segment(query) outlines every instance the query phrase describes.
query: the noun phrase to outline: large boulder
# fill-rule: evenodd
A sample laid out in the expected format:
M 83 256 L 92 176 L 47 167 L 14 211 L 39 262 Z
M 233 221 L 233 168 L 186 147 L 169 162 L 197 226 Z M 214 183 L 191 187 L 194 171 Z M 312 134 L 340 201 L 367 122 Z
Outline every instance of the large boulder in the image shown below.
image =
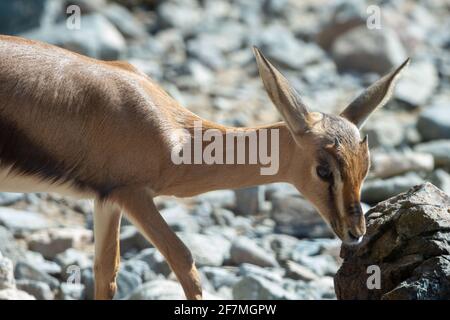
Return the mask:
M 406 192 L 378 204 L 367 213 L 367 234 L 361 245 L 351 247 L 343 246 L 341 250 L 341 256 L 344 260 L 342 265 L 335 277 L 335 288 L 338 299 L 450 299 L 450 197 L 429 182 L 415 187 Z

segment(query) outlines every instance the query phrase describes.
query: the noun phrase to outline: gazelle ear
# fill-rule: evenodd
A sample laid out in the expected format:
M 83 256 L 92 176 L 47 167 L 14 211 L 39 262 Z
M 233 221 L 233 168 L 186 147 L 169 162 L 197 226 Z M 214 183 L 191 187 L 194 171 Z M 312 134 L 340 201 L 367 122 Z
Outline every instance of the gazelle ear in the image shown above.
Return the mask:
M 385 105 L 391 96 L 397 80 L 401 72 L 410 62 L 410 57 L 404 62 L 399 67 L 375 82 L 356 98 L 340 115 L 355 124 L 358 128 L 362 127 L 367 119 L 374 110 Z
M 260 75 L 262 79 L 265 88 L 270 98 L 281 114 L 282 117 L 288 126 L 292 133 L 301 135 L 307 131 L 309 127 L 307 119 L 308 112 L 307 108 L 302 101 L 299 94 L 295 90 L 289 83 L 287 79 L 272 65 L 257 47 L 253 47 Z

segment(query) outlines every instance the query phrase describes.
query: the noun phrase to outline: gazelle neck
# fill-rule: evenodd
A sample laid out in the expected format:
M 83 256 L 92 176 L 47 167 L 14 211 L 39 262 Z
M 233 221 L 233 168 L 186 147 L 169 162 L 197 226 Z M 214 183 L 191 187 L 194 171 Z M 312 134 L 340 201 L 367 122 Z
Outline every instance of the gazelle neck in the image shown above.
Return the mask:
M 219 140 L 223 140 L 223 163 L 206 164 L 207 159 L 202 158 L 202 163 L 194 163 L 195 159 L 191 157 L 191 163 L 176 164 L 172 162 L 164 169 L 172 173 L 164 175 L 170 177 L 162 187 L 157 190 L 158 194 L 181 196 L 191 196 L 208 191 L 222 189 L 233 189 L 275 182 L 285 182 L 289 180 L 289 169 L 293 151 L 295 147 L 295 143 L 285 124 L 281 122 L 265 126 L 256 127 L 236 128 L 225 127 L 205 120 L 202 124 L 201 130 L 196 130 L 192 123 L 184 126 L 184 130 L 189 133 L 188 140 L 192 145 L 197 143 L 200 136 L 206 137 L 208 131 L 213 130 L 220 136 Z M 254 141 L 246 140 L 241 149 L 234 142 L 234 148 L 227 147 L 227 141 L 233 134 L 257 137 Z M 245 153 L 245 163 L 241 164 L 237 163 L 238 151 Z M 203 141 L 201 149 L 204 157 L 208 150 L 206 146 L 211 145 L 211 141 Z M 250 163 L 250 154 L 255 155 L 255 140 L 257 145 L 257 163 Z M 262 162 L 261 153 L 267 155 L 264 165 Z M 233 164 L 226 160 L 234 159 Z M 272 163 L 268 164 L 268 157 Z

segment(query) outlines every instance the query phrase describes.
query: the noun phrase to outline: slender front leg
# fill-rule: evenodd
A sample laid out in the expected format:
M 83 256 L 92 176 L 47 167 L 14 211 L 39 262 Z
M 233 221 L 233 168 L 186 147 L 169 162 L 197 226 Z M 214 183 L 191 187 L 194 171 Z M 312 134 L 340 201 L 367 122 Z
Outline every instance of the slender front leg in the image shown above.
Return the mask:
M 116 291 L 116 276 L 118 271 L 120 260 L 120 230 L 121 210 L 119 206 L 113 203 L 99 200 L 95 200 L 94 219 L 94 230 L 95 252 L 94 270 L 95 282 L 95 299 L 105 300 L 113 298 Z
M 200 300 L 202 297 L 202 291 L 198 273 L 191 254 L 189 250 L 173 231 L 170 228 L 158 211 L 154 204 L 152 195 L 150 190 L 145 188 L 131 188 L 113 192 L 112 199 L 122 206 L 130 221 L 137 226 L 143 234 L 161 253 L 165 258 L 181 284 L 187 298 L 191 300 Z

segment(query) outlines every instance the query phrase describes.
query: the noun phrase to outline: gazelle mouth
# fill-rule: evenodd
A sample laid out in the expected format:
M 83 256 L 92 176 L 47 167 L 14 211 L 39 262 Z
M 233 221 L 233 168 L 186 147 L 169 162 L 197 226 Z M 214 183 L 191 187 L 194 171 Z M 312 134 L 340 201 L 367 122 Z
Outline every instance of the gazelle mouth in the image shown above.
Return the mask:
M 363 236 L 356 236 L 350 231 L 347 232 L 348 240 L 344 243 L 351 245 L 356 245 L 362 242 Z

